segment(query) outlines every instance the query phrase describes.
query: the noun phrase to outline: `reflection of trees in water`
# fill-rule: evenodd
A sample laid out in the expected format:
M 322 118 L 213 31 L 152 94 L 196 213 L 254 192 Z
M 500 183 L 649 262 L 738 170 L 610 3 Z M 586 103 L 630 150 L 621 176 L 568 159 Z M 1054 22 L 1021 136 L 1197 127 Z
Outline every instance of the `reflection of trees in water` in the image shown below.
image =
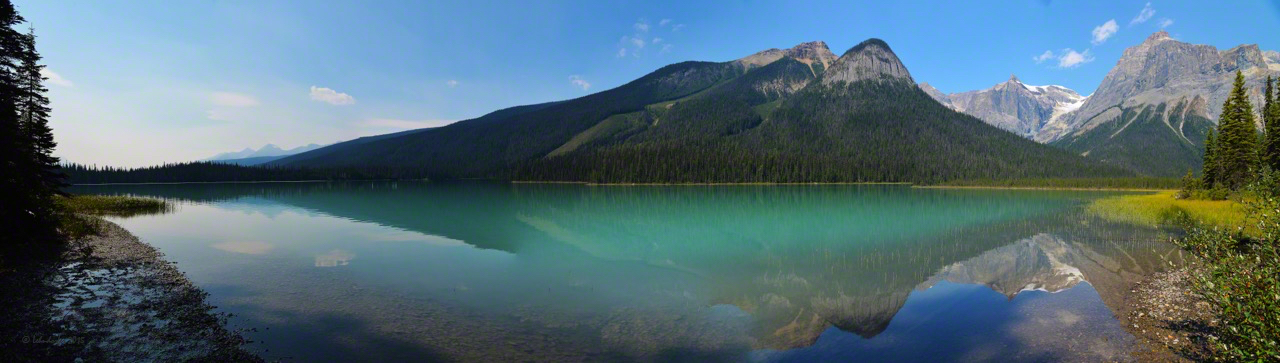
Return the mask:
M 756 347 L 786 348 L 810 345 L 830 325 L 868 338 L 883 332 L 914 289 L 926 288 L 941 280 L 985 285 L 1010 297 L 1029 287 L 1054 291 L 1088 280 L 1112 307 L 1127 281 L 1161 268 L 1173 247 L 1152 240 L 1153 231 L 1108 224 L 1069 211 L 1089 194 L 1077 192 L 975 190 L 923 190 L 894 186 L 591 187 L 572 185 L 513 185 L 490 183 L 339 182 L 92 187 L 110 193 L 137 194 L 200 202 L 258 197 L 330 215 L 462 240 L 473 245 L 537 257 L 546 267 L 563 260 L 584 259 L 635 262 L 689 273 L 684 275 L 711 304 L 733 304 L 752 316 L 755 322 L 749 329 Z M 666 325 L 616 324 L 634 320 L 614 313 L 599 329 L 617 341 L 674 330 L 670 325 L 707 323 L 703 319 L 673 320 Z M 636 286 L 659 270 L 635 270 Z M 555 312 L 529 314 L 555 316 Z

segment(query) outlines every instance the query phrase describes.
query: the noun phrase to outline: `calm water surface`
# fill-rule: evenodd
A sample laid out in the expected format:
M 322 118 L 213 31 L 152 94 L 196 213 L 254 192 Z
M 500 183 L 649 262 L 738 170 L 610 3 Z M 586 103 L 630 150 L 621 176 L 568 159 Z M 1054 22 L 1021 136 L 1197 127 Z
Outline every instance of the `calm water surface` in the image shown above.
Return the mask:
M 170 214 L 112 219 L 166 254 L 223 311 L 234 313 L 233 327 L 254 328 L 252 349 L 270 359 L 325 360 L 436 358 L 440 359 L 497 360 L 961 361 L 1126 360 L 1133 343 L 1112 312 L 1131 282 L 1179 261 L 1179 254 L 1159 231 L 1106 223 L 1083 214 L 1082 206 L 1092 199 L 1113 194 L 1090 192 L 919 189 L 902 186 L 656 186 L 634 187 L 482 183 L 367 182 L 97 186 L 78 186 L 73 192 L 154 196 L 177 202 Z

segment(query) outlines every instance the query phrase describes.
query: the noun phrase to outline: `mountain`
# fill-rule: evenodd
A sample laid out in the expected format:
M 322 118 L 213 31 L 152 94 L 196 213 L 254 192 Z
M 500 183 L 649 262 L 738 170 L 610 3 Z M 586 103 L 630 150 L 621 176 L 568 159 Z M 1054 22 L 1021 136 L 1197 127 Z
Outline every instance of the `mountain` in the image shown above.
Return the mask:
M 281 155 L 277 156 L 262 156 L 232 159 L 212 160 L 219 163 L 246 166 L 253 166 L 268 163 L 285 157 L 289 155 Z
M 1059 85 L 1033 86 L 1024 84 L 1014 75 L 1009 80 L 987 89 L 949 94 L 945 94 L 926 83 L 920 83 L 920 88 L 940 103 L 955 110 L 971 115 L 997 127 L 1028 138 L 1035 138 L 1045 125 L 1053 122 L 1082 105 L 1086 97 L 1082 96 L 1075 91 Z
M 290 149 L 282 149 L 272 144 L 268 144 L 256 150 L 252 148 L 246 148 L 240 151 L 234 152 L 230 152 L 218 154 L 205 160 L 214 161 L 218 161 L 242 159 L 250 159 L 263 160 L 264 157 L 281 157 L 305 152 L 321 148 L 321 146 L 315 143 Z M 253 164 L 243 164 L 247 166 Z
M 903 64 L 884 41 L 871 38 L 836 58 L 822 42 L 805 43 L 786 50 L 771 49 L 729 62 L 686 62 L 670 65 L 617 88 L 571 100 L 500 110 L 478 118 L 398 135 L 353 140 L 274 161 L 271 165 L 330 167 L 413 168 L 432 178 L 485 178 L 609 182 L 715 182 L 932 181 L 973 178 L 1056 177 L 1130 175 L 1125 171 L 1021 138 L 938 104 L 917 86 Z
M 1280 76 L 1280 67 L 1272 53 L 1264 53 L 1255 45 L 1242 45 L 1223 51 L 1209 45 L 1195 45 L 1172 39 L 1167 32 L 1160 31 L 1147 38 L 1143 43 L 1125 50 L 1121 58 L 1095 91 L 1078 109 L 1046 125 L 1036 139 L 1100 160 L 1130 168 L 1144 174 L 1162 176 L 1176 176 L 1191 170 L 1199 170 L 1205 134 L 1213 127 L 1230 90 L 1237 70 L 1243 72 L 1254 105 L 1262 105 L 1261 88 L 1267 75 Z

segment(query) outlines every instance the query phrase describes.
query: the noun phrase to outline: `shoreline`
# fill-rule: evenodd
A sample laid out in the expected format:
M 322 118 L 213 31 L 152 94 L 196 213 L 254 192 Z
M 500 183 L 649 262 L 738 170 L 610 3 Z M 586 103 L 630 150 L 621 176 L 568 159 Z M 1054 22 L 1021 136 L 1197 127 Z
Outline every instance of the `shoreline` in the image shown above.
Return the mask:
M 1165 361 L 1186 362 L 1209 361 L 1213 358 L 1213 345 L 1219 340 L 1213 331 L 1220 325 L 1217 316 L 1205 299 L 1191 290 L 1190 279 L 1191 270 L 1195 268 L 1193 264 L 1172 270 L 1154 273 L 1131 285 L 1125 294 L 1123 308 L 1115 312 L 1116 318 L 1122 322 L 1124 329 L 1137 339 L 1138 343 L 1130 355 L 1140 361 Z
M 1156 192 L 1175 191 L 1178 189 L 1144 188 L 1081 187 L 1044 187 L 1022 186 L 977 186 L 955 185 L 913 185 L 913 188 L 932 189 L 984 189 L 1027 190 L 1058 190 L 1081 191 L 1110 191 L 1133 192 Z
M 201 182 L 152 182 L 130 183 L 91 183 L 69 184 L 72 186 L 101 186 L 124 185 L 172 185 L 195 184 L 248 184 L 271 183 L 304 183 L 327 182 L 334 181 L 332 180 L 299 180 L 295 181 L 223 181 Z M 362 181 L 378 181 L 376 180 L 359 180 Z
M 1007 190 L 1051 190 L 1074 191 L 1108 191 L 1131 192 L 1157 192 L 1172 191 L 1177 189 L 1161 188 L 1094 187 L 1053 187 L 1031 186 L 995 186 L 973 185 L 922 185 L 909 182 L 735 182 L 729 183 L 707 182 L 673 183 L 602 183 L 571 181 L 542 181 L 520 180 L 505 181 L 488 179 L 482 181 L 527 185 L 537 184 L 560 185 L 577 185 L 597 187 L 663 186 L 811 186 L 834 185 L 894 185 L 925 189 L 984 189 Z M 72 186 L 87 186 L 161 185 L 241 184 L 302 183 L 341 182 L 398 181 L 433 182 L 428 180 L 416 179 L 399 180 L 395 179 L 370 179 L 368 180 L 308 180 L 286 181 L 225 181 L 203 182 L 154 182 L 132 183 L 90 183 L 72 184 Z M 457 181 L 476 181 L 473 179 Z
M 44 360 L 129 361 L 263 361 L 260 357 L 244 349 L 249 342 L 240 333 L 243 329 L 227 329 L 228 314 L 219 312 L 207 300 L 208 294 L 192 282 L 160 252 L 115 223 L 97 217 L 85 216 L 99 230 L 98 234 L 70 241 L 62 258 L 37 272 L 4 276 L 4 281 L 12 287 L 20 285 L 21 293 L 1 299 L 8 308 L 20 308 L 1 320 L 14 332 L 10 339 L 1 343 L 0 356 L 14 355 L 18 358 Z
M 572 184 L 588 186 L 776 186 L 811 185 L 904 185 L 909 186 L 913 183 L 905 182 L 775 182 L 751 182 L 729 183 L 698 182 L 684 183 L 602 183 L 586 182 L 564 181 L 509 181 L 510 184 Z

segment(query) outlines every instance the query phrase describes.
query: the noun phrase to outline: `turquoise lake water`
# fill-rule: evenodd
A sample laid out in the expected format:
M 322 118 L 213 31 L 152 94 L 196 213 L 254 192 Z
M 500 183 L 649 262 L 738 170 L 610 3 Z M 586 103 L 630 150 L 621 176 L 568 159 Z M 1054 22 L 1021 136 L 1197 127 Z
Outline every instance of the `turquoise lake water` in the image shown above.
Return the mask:
M 1132 282 L 1181 260 L 1161 231 L 1109 223 L 1084 214 L 1083 205 L 1113 192 L 924 189 L 897 185 L 733 186 L 603 186 L 493 183 L 337 182 L 293 183 L 76 186 L 73 193 L 149 195 L 174 201 L 176 209 L 168 214 L 111 219 L 166 254 L 222 310 L 236 315 L 229 321 L 256 342 L 248 347 L 269 359 L 320 360 L 458 359 L 462 360 L 923 361 L 1127 360 L 1133 341 L 1112 312 Z

